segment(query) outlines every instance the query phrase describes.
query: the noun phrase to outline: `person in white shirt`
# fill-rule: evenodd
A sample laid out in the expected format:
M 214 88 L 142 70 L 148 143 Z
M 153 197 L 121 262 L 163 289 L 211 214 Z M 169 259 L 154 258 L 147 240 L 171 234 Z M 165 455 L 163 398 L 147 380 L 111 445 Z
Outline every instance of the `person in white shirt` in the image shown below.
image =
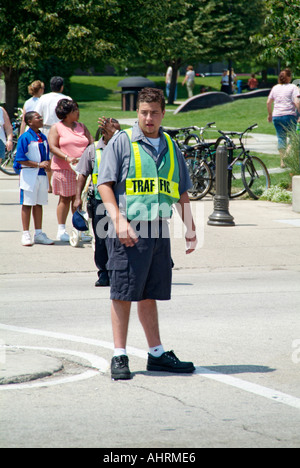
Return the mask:
M 193 97 L 193 91 L 195 83 L 195 73 L 193 67 L 191 65 L 187 67 L 186 75 L 182 83 L 182 87 L 186 83 L 188 93 L 188 97 L 190 98 Z
M 44 92 L 45 86 L 43 82 L 39 80 L 34 80 L 28 87 L 28 94 L 32 96 L 32 97 L 25 101 L 23 108 L 23 112 L 22 121 L 20 129 L 20 136 L 24 133 L 26 125 L 25 122 L 25 115 L 27 112 L 34 111 L 38 103 L 40 98 Z
M 37 112 L 42 116 L 43 120 L 43 128 L 41 129 L 42 133 L 48 136 L 51 126 L 59 121 L 55 111 L 58 101 L 62 99 L 68 99 L 72 100 L 71 97 L 63 94 L 64 84 L 64 78 L 57 76 L 53 76 L 50 81 L 50 86 L 51 92 L 45 94 L 40 98 L 35 110 Z M 49 188 L 49 193 L 53 192 L 52 191 L 51 180 L 51 172 L 48 172 Z M 50 158 L 52 157 L 52 153 L 50 153 Z
M 224 69 L 223 72 L 221 79 L 221 89 L 220 91 L 225 93 L 230 94 L 229 79 L 228 70 L 226 69 Z
M 278 149 L 280 156 L 280 164 L 283 169 L 285 165 L 284 159 L 288 150 L 287 141 L 289 138 L 289 132 L 296 131 L 297 121 L 300 111 L 300 102 L 298 98 L 299 91 L 296 85 L 291 83 L 292 79 L 292 74 L 290 69 L 285 69 L 280 72 L 278 79 L 278 84 L 273 87 L 268 97 L 267 103 L 268 117 L 268 121 L 273 123 L 275 128 L 278 141 Z

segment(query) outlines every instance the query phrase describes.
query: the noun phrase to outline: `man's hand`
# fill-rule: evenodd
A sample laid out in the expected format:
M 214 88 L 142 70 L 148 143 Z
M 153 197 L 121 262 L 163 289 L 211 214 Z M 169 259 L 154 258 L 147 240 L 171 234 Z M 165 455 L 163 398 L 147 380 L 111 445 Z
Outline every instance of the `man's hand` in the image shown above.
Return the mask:
M 49 172 L 51 169 L 51 161 L 44 161 L 40 163 L 40 168 L 42 168 L 47 172 Z
M 102 135 L 103 135 L 104 142 L 107 146 L 107 144 L 112 137 L 116 131 L 121 129 L 120 124 L 114 119 L 110 118 L 100 117 L 98 120 L 98 124 L 101 130 Z
M 198 243 L 196 234 L 195 232 L 193 236 L 192 234 L 190 235 L 186 234 L 185 238 L 186 242 L 186 254 L 189 254 L 195 251 L 196 249 L 197 243 L 197 241 Z
M 119 239 L 121 243 L 127 247 L 132 247 L 139 241 L 135 232 L 128 221 L 121 215 L 120 215 L 118 220 L 116 222 L 116 232 Z

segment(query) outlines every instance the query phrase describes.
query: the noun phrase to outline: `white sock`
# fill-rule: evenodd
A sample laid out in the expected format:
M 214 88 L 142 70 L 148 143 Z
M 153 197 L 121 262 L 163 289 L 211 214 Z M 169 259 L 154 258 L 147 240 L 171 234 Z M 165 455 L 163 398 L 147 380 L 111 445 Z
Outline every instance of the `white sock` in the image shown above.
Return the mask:
M 42 233 L 42 229 L 35 229 L 35 235 L 40 235 L 38 234 Z
M 120 348 L 115 348 L 114 351 L 114 357 L 118 356 L 127 355 L 126 349 Z
M 61 234 L 65 232 L 65 224 L 59 224 L 58 227 L 58 233 L 59 233 Z
M 23 234 L 30 234 L 30 231 L 29 230 L 25 230 L 24 232 L 23 230 Z
M 159 357 L 165 352 L 163 346 L 161 345 L 159 345 L 155 347 L 151 347 L 149 348 L 149 352 L 152 356 L 156 357 Z

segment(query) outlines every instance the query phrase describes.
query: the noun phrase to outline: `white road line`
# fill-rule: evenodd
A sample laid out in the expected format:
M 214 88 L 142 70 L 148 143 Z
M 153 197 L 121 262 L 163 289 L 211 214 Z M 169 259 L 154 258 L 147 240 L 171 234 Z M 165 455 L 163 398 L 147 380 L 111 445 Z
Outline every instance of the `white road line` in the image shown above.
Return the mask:
M 60 348 L 41 347 L 23 346 L 5 346 L 1 346 L 1 348 L 10 349 L 25 349 L 43 351 L 49 351 L 58 354 L 62 355 L 67 354 L 72 356 L 76 356 L 88 361 L 92 367 L 98 370 L 89 370 L 79 374 L 67 377 L 60 377 L 45 381 L 41 382 L 34 381 L 23 383 L 18 384 L 14 384 L 0 385 L 0 390 L 10 390 L 31 388 L 44 387 L 63 384 L 68 383 L 84 380 L 99 375 L 99 371 L 103 373 L 107 372 L 109 366 L 108 362 L 104 359 L 96 355 L 90 353 L 80 352 L 73 350 L 68 350 Z
M 216 372 L 204 367 L 196 367 L 196 371 L 195 374 L 233 387 L 241 389 L 248 392 L 294 408 L 300 409 L 300 398 L 295 397 L 260 385 L 256 384 L 224 374 Z M 105 341 L 86 338 L 78 336 L 54 332 L 50 332 L 41 330 L 13 326 L 0 323 L 0 329 L 15 332 L 44 336 L 52 338 L 88 344 L 109 349 L 113 349 L 113 344 Z M 147 360 L 147 354 L 145 351 L 132 347 L 128 347 L 127 350 L 128 354 L 136 356 Z
M 300 399 L 278 391 L 256 384 L 224 374 L 215 372 L 209 369 L 201 367 L 196 367 L 196 374 L 200 375 L 209 379 L 237 388 L 241 389 L 250 393 L 264 397 L 269 399 L 295 408 L 300 409 Z

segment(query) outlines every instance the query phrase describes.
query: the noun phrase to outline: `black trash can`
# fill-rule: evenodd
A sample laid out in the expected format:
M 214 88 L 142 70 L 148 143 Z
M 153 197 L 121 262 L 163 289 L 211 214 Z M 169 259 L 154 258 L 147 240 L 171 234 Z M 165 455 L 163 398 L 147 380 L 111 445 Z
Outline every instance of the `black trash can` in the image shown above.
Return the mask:
M 121 101 L 121 107 L 123 111 L 132 111 L 136 110 L 136 106 L 137 102 L 138 92 L 142 89 L 146 87 L 157 88 L 154 82 L 143 77 L 129 77 L 122 80 L 117 85 L 122 88 L 121 95 L 122 96 Z

